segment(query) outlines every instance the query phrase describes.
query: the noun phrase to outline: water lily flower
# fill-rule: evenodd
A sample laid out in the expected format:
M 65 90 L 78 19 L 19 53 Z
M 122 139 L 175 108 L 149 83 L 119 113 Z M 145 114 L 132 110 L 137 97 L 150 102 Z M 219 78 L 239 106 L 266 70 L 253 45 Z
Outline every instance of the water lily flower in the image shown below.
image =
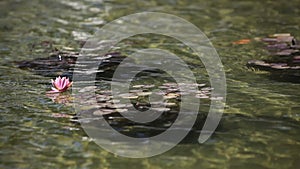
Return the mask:
M 69 78 L 63 77 L 61 78 L 60 76 L 55 79 L 56 80 L 51 79 L 52 85 L 54 87 L 50 88 L 53 89 L 47 93 L 58 93 L 66 91 L 69 87 L 70 88 L 73 82 L 70 82 Z

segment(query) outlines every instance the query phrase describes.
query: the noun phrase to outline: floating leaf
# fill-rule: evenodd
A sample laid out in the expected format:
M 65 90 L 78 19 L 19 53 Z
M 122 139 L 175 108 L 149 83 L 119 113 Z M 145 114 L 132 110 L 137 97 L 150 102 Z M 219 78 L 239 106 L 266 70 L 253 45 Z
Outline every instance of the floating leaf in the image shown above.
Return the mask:
M 140 92 L 136 94 L 139 96 L 147 96 L 152 94 L 152 92 Z
M 58 118 L 73 118 L 74 116 L 62 113 L 53 113 L 52 112 L 51 117 Z
M 287 36 L 291 36 L 291 34 L 289 33 L 279 33 L 275 34 L 269 36 L 271 37 L 280 37 Z
M 171 93 L 167 94 L 165 97 L 164 95 L 164 99 L 173 99 L 178 97 L 181 95 L 174 93 Z
M 172 102 L 168 103 L 163 103 L 164 106 L 172 107 L 178 105 L 175 103 Z
M 131 87 L 135 88 L 141 88 L 145 86 L 143 85 L 135 85 Z
M 209 98 L 209 96 L 204 94 L 198 94 L 194 97 L 198 98 L 203 99 Z
M 127 109 L 119 109 L 119 108 L 115 110 L 119 113 L 127 112 L 129 110 Z
M 93 115 L 98 116 L 100 116 L 113 113 L 116 112 L 114 109 L 100 109 L 95 111 L 94 110 Z
M 162 112 L 170 111 L 170 108 L 166 108 L 162 107 L 163 108 L 150 108 L 155 111 Z
M 118 109 L 121 108 L 127 107 L 131 107 L 131 105 L 125 104 L 114 104 L 113 106 Z
M 234 44 L 247 44 L 251 42 L 251 40 L 249 39 L 242 39 L 237 41 L 231 42 Z
M 297 52 L 299 52 L 299 50 L 291 49 L 285 49 L 287 50 L 283 50 L 281 51 L 276 53 L 276 55 L 283 56 L 287 56 Z
M 267 48 L 270 49 L 285 49 L 289 48 L 288 44 L 284 43 L 281 43 L 277 44 L 267 45 Z
M 278 36 L 277 39 L 278 42 L 284 42 L 291 43 L 293 41 L 294 37 L 292 36 Z
M 144 85 L 143 88 L 147 89 L 155 87 L 155 85 Z
M 138 97 L 138 96 L 132 93 L 127 93 L 123 94 L 119 94 L 119 96 L 125 99 L 137 99 Z
M 211 97 L 210 100 L 223 100 L 225 98 L 221 97 Z
M 300 63 L 300 56 L 294 56 L 293 58 L 293 62 L 296 63 Z

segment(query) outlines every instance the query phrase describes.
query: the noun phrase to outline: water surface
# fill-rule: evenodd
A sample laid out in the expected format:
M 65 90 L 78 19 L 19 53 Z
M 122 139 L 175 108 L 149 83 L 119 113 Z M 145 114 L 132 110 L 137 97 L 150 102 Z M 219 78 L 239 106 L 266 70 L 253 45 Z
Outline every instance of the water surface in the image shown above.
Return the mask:
M 268 53 L 264 50 L 263 44 L 254 41 L 246 45 L 233 45 L 232 42 L 240 39 L 262 37 L 269 34 L 289 32 L 300 40 L 299 21 L 300 13 L 297 0 L 283 1 L 199 1 L 182 1 L 178 0 L 158 1 L 133 1 L 65 0 L 61 1 L 31 0 L 0 1 L 0 56 L 0 94 L 1 131 L 0 138 L 0 168 L 129 168 L 210 168 L 251 168 L 294 169 L 300 167 L 300 127 L 299 84 L 294 83 L 277 81 L 269 78 L 268 73 L 259 71 L 252 71 L 246 68 L 245 64 L 248 60 L 268 58 Z M 226 109 L 219 127 L 215 133 L 208 141 L 201 145 L 191 139 L 180 144 L 173 149 L 161 155 L 145 159 L 131 159 L 118 157 L 100 148 L 89 139 L 78 123 L 71 122 L 68 117 L 57 118 L 57 114 L 74 115 L 73 106 L 55 103 L 44 94 L 50 87 L 49 82 L 50 78 L 37 75 L 32 72 L 18 69 L 13 62 L 24 60 L 30 60 L 48 56 L 52 48 L 80 51 L 80 42 L 85 40 L 106 23 L 125 15 L 145 11 L 152 11 L 170 13 L 186 19 L 200 28 L 208 37 L 216 48 L 225 67 L 228 88 Z M 128 42 L 140 42 L 132 44 L 124 42 L 119 45 L 125 54 L 137 48 L 143 48 L 157 46 L 181 53 L 183 57 L 189 59 L 190 54 L 175 41 L 168 42 L 164 37 L 156 39 L 150 39 L 146 35 L 134 38 Z M 198 70 L 195 64 L 193 71 L 205 73 L 200 62 Z

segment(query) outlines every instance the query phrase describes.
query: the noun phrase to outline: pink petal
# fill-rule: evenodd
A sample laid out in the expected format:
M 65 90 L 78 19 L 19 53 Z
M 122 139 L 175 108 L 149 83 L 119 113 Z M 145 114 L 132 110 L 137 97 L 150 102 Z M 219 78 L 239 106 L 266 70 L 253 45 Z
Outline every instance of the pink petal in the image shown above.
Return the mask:
M 63 87 L 64 79 L 64 78 L 59 77 L 58 81 L 57 86 L 59 90 L 63 89 L 64 85 Z
M 53 87 L 51 87 L 51 91 L 52 90 L 58 91 L 59 90 Z
M 53 90 L 46 92 L 49 93 L 59 93 L 60 91 L 54 88 L 51 89 Z
M 68 89 L 71 85 L 72 87 L 73 82 L 71 82 L 68 84 Z
M 56 79 L 55 82 L 52 78 L 51 80 L 52 84 L 53 87 L 57 88 L 56 83 Z
M 65 88 L 67 83 L 67 80 L 64 76 L 62 84 L 62 88 Z
M 54 87 L 59 90 L 60 89 L 60 85 L 57 83 L 55 83 Z
M 62 88 L 62 84 L 63 80 L 59 75 L 58 84 L 59 88 Z
M 65 88 L 67 86 L 68 80 L 69 79 L 65 78 L 64 79 L 63 87 Z

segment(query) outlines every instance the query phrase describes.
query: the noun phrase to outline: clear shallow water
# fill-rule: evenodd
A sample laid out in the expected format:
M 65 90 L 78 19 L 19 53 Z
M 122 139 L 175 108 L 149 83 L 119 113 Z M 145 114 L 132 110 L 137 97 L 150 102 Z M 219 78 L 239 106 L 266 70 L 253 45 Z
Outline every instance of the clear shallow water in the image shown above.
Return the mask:
M 245 38 L 261 37 L 274 33 L 289 32 L 299 39 L 300 35 L 299 26 L 299 11 L 297 7 L 297 1 L 282 2 L 260 1 L 223 1 L 219 2 L 193 1 L 124 1 L 120 2 L 91 0 L 79 1 L 0 1 L 0 27 L 1 31 L 0 50 L 1 59 L 0 63 L 0 111 L 1 115 L 0 154 L 0 168 L 48 168 L 129 168 L 195 168 L 287 168 L 291 169 L 299 168 L 300 150 L 299 101 L 300 95 L 299 84 L 280 82 L 270 79 L 267 73 L 258 71 L 253 72 L 246 68 L 245 63 L 249 60 L 269 57 L 260 42 L 253 42 L 247 45 L 232 45 L 233 41 Z M 173 149 L 161 155 L 146 159 L 138 160 L 118 157 L 105 151 L 89 140 L 84 132 L 77 123 L 70 122 L 69 117 L 58 118 L 54 115 L 61 114 L 74 115 L 73 107 L 55 103 L 45 96 L 45 91 L 50 90 L 49 78 L 35 75 L 31 72 L 18 69 L 13 63 L 20 60 L 29 60 L 47 56 L 51 50 L 47 45 L 46 41 L 52 41 L 54 47 L 61 49 L 72 48 L 79 51 L 78 40 L 84 40 L 104 24 L 119 17 L 129 14 L 144 11 L 154 11 L 170 13 L 186 19 L 200 28 L 210 39 L 217 50 L 225 67 L 228 87 L 227 100 L 227 107 L 223 116 L 220 126 L 211 139 L 201 145 L 189 140 L 177 146 Z M 132 47 L 126 43 L 122 43 L 125 52 L 131 48 L 148 47 L 143 44 Z M 171 45 L 164 45 L 165 49 L 178 50 Z M 150 43 L 145 37 L 141 37 L 137 41 Z

